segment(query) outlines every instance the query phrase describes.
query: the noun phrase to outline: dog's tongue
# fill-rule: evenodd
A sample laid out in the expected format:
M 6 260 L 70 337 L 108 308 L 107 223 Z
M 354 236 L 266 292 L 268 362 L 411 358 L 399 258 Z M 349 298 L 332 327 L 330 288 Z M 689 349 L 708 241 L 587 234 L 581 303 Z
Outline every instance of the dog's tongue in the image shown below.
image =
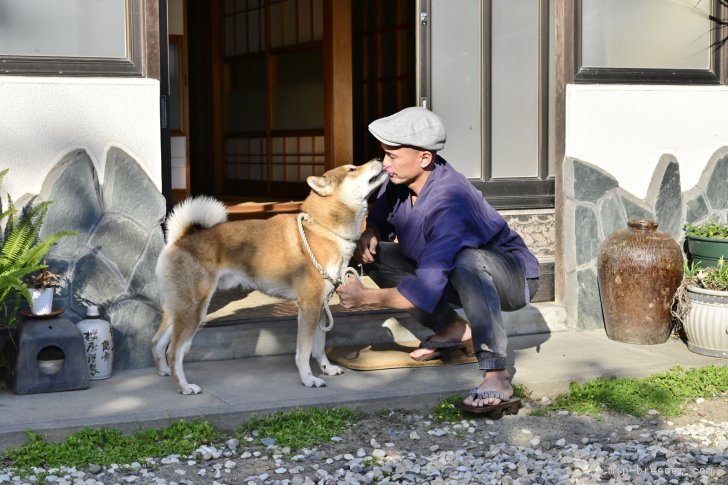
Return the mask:
M 389 166 L 391 167 L 386 167 L 385 169 L 389 177 L 393 177 L 392 176 L 394 173 L 393 167 Z

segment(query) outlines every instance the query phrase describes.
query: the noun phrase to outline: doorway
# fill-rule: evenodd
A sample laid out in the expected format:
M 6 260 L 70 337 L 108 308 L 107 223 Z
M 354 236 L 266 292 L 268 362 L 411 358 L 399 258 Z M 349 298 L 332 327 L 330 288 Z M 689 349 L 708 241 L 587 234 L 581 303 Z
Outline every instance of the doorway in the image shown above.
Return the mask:
M 416 1 L 358 0 L 216 0 L 209 2 L 187 2 L 184 6 L 186 14 L 189 91 L 188 108 L 189 127 L 188 192 L 192 194 L 210 194 L 222 199 L 233 209 L 242 203 L 250 216 L 266 216 L 270 208 L 281 207 L 281 202 L 301 201 L 309 191 L 305 178 L 342 164 L 363 162 L 379 154 L 378 144 L 368 134 L 367 125 L 375 119 L 415 104 L 415 25 Z M 285 210 L 296 209 L 288 203 Z

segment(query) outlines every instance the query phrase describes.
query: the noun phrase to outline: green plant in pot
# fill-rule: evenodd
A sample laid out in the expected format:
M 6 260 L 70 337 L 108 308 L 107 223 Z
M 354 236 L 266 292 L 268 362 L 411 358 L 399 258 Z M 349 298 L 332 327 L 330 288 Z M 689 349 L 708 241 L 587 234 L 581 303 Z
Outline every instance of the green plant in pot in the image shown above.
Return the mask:
M 714 222 L 710 222 L 698 225 L 687 224 L 684 228 L 685 234 L 685 243 L 688 261 L 700 267 L 704 267 L 715 266 L 721 257 L 728 258 L 728 224 L 722 224 Z
M 61 276 L 51 271 L 48 267 L 47 262 L 43 262 L 45 267 L 35 272 L 28 278 L 27 283 L 31 297 L 31 314 L 36 315 L 47 315 L 52 313 L 53 296 L 55 292 L 55 288 L 59 287 L 61 282 Z
M 19 311 L 23 301 L 31 305 L 31 294 L 25 282 L 28 277 L 41 271 L 48 267 L 42 262 L 55 243 L 63 237 L 78 234 L 71 231 L 63 231 L 52 234 L 44 238 L 39 237 L 51 201 L 34 204 L 32 201 L 19 210 L 8 193 L 7 198 L 7 210 L 4 210 L 0 198 L 0 224 L 4 225 L 4 229 L 0 232 L 0 354 L 12 336 L 12 332 L 16 324 Z M 9 171 L 7 169 L 0 171 L 0 184 Z
M 694 263 L 686 263 L 683 282 L 676 295 L 675 315 L 682 326 L 690 350 L 697 353 L 717 357 L 728 358 L 728 262 L 722 257 L 717 260 L 716 265 L 703 268 Z

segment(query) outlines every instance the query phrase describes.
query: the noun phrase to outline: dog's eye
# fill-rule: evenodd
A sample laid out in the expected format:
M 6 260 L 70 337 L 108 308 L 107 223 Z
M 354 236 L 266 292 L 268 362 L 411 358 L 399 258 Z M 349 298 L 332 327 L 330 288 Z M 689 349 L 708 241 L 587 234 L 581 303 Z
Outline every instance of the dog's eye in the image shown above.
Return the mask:
M 353 166 L 349 168 L 348 171 L 348 172 L 352 172 L 358 170 L 356 169 L 358 168 Z

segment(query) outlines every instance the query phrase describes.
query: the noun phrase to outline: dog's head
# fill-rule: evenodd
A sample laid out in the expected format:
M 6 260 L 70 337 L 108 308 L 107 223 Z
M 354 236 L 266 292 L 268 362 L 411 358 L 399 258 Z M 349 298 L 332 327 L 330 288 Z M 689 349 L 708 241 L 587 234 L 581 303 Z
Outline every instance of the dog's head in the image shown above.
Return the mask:
M 328 171 L 321 176 L 307 176 L 307 183 L 316 194 L 323 197 L 335 195 L 340 200 L 349 206 L 356 207 L 365 202 L 373 191 L 383 184 L 387 177 L 387 172 L 382 170 L 383 164 L 379 159 L 374 159 L 360 166 L 352 165 L 343 165 Z

